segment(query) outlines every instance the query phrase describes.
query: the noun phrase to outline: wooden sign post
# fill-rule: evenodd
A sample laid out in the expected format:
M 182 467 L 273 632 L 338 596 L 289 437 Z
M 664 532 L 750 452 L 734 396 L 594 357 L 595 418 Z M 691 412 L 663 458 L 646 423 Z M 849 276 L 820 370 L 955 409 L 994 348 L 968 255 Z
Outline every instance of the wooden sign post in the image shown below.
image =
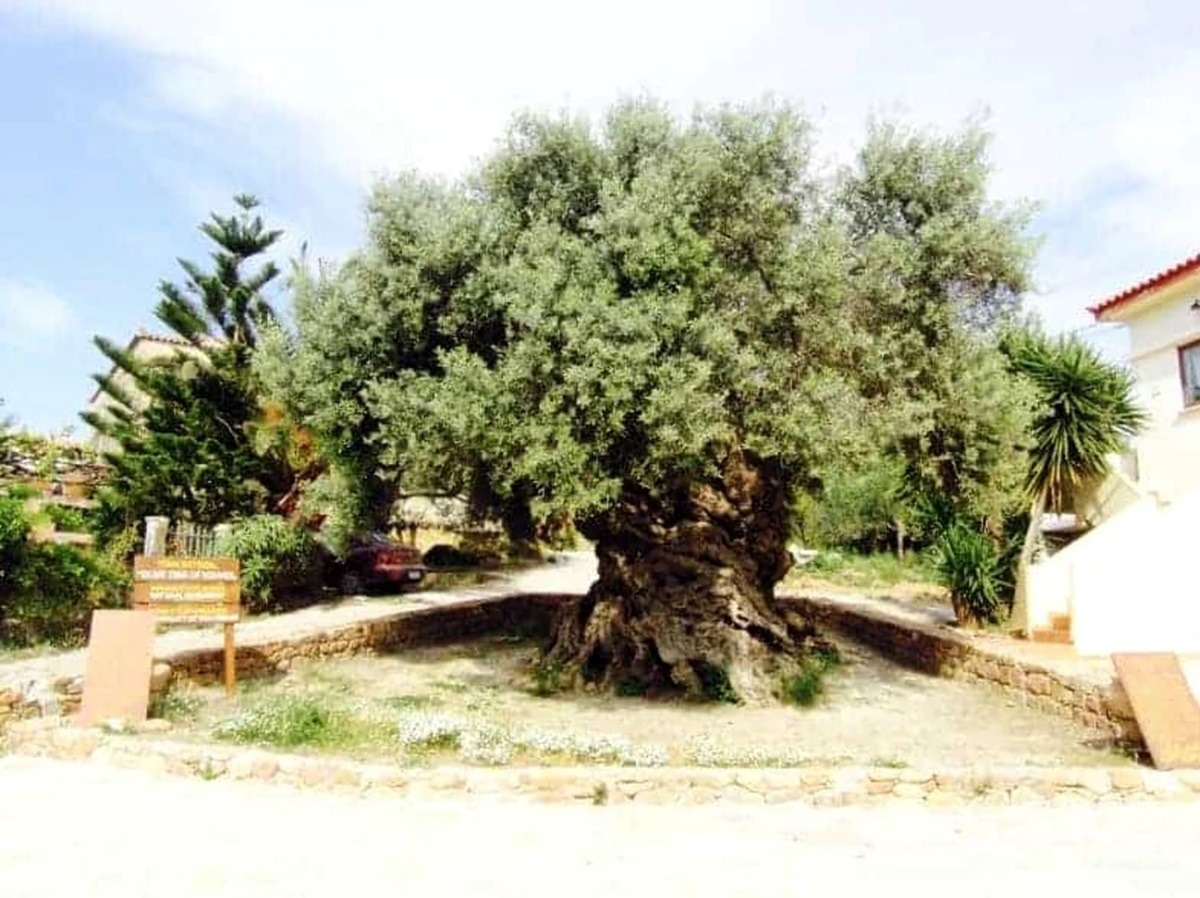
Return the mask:
M 153 556 L 135 556 L 133 607 L 155 612 L 159 623 L 223 624 L 224 630 L 224 680 L 227 694 L 233 696 L 236 682 L 234 625 L 240 618 L 240 563 L 232 558 Z

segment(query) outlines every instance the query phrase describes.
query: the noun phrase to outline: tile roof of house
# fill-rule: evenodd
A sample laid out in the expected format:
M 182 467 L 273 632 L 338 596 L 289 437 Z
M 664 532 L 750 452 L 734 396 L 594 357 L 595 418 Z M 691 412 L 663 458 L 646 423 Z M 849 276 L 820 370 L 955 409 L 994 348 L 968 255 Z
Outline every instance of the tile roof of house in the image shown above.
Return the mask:
M 187 348 L 194 348 L 194 344 L 187 340 L 177 336 L 152 333 L 139 326 L 126 347 L 126 352 L 132 352 L 138 343 L 143 342 L 156 343 Z M 220 346 L 223 341 L 218 338 L 201 338 L 202 347 L 213 348 Z M 95 401 L 102 391 L 98 386 L 93 392 L 88 401 L 89 405 Z M 115 370 L 115 366 L 110 368 L 110 374 Z
M 1176 280 L 1200 269 L 1200 254 L 1197 254 L 1159 273 L 1148 279 L 1102 301 L 1088 309 L 1098 321 L 1106 314 L 1127 304 L 1151 291 L 1167 285 Z

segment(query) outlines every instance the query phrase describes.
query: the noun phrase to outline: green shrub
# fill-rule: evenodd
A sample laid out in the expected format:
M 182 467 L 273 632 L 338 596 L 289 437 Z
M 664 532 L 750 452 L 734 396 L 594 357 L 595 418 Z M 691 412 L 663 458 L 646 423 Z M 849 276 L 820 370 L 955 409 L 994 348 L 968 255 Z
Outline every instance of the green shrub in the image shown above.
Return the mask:
M 0 501 L 0 619 L 2 619 L 7 601 L 17 588 L 20 572 L 24 566 L 28 550 L 28 539 L 32 524 L 21 500 L 10 497 L 2 497 Z
M 121 607 L 125 605 L 129 579 L 125 570 L 88 550 L 73 546 L 50 544 L 29 544 L 16 578 L 16 586 L 7 599 L 2 625 L 3 641 L 16 645 L 42 644 L 75 645 L 85 640 L 92 610 L 99 607 Z
M 60 532 L 73 533 L 85 533 L 90 531 L 90 521 L 86 512 L 78 508 L 48 503 L 43 508 L 44 513 Z
M 995 622 L 1004 614 L 1011 599 L 1011 564 L 1010 553 L 1002 551 L 987 535 L 962 523 L 956 523 L 948 528 L 935 542 L 932 553 L 940 578 L 949 591 L 956 615 L 960 621 Z
M 243 603 L 249 612 L 259 612 L 297 606 L 301 600 L 319 595 L 324 556 L 320 547 L 310 533 L 294 526 L 282 517 L 271 515 L 259 515 L 237 521 L 217 545 L 218 554 L 237 558 L 241 564 Z
M 14 483 L 5 487 L 3 494 L 5 498 L 14 499 L 23 502 L 26 500 L 38 497 L 40 494 L 38 490 L 30 485 L 25 483 Z

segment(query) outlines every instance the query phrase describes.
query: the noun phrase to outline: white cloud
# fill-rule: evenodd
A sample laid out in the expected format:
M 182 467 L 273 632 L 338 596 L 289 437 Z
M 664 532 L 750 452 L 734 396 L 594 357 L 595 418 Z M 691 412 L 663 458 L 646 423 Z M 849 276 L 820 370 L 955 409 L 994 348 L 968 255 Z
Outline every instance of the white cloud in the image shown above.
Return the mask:
M 822 125 L 824 148 L 843 154 L 856 142 L 869 111 L 903 109 L 913 121 L 951 128 L 982 107 L 990 109 L 999 195 L 1043 199 L 1047 242 L 1038 268 L 1039 306 L 1054 327 L 1086 324 L 1084 306 L 1200 249 L 1200 168 L 1194 164 L 1200 124 L 1190 108 L 1200 89 L 1200 65 L 1190 62 L 1200 11 L 1178 0 L 1148 0 L 1140 4 L 1015 0 L 1002 8 L 952 0 L 769 1 L 623 0 L 586 4 L 546 0 L 398 2 L 343 0 L 336 4 L 297 4 L 268 0 L 164 2 L 157 0 L 15 0 L 43 22 L 74 27 L 132 49 L 148 61 L 145 102 L 225 130 L 235 140 L 252 143 L 268 130 L 282 135 L 269 150 L 357 188 L 384 171 L 411 167 L 453 175 L 487 152 L 513 111 L 524 106 L 597 112 L 622 93 L 649 91 L 680 106 L 773 93 L 804 105 Z
M 69 304 L 46 287 L 0 279 L 0 344 L 19 349 L 36 351 L 52 343 L 70 329 L 75 321 L 75 316 Z

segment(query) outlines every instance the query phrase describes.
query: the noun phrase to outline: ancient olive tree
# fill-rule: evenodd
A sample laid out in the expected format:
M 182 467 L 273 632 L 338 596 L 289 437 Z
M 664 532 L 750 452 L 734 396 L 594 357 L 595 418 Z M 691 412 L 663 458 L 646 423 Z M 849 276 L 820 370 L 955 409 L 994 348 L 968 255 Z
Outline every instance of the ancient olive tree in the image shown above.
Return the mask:
M 351 469 L 367 461 L 398 482 L 469 493 L 526 509 L 534 521 L 569 512 L 596 546 L 600 577 L 583 601 L 561 621 L 546 659 L 572 681 L 704 693 L 718 687 L 748 701 L 768 696 L 803 656 L 814 634 L 808 622 L 775 602 L 774 587 L 787 571 L 792 497 L 829 458 L 854 456 L 874 433 L 895 393 L 864 312 L 888 286 L 887 257 L 870 249 L 844 199 L 813 172 L 807 124 L 790 110 L 768 107 L 707 112 L 682 125 L 653 104 L 628 104 L 614 110 L 598 133 L 578 121 L 521 118 L 499 150 L 466 184 L 451 186 L 408 178 L 381 185 L 372 199 L 368 247 L 339 271 L 300 277 L 295 333 L 275 332 L 260 353 L 259 369 L 301 422 L 325 438 Z M 942 272 L 969 285 L 972 271 Z

